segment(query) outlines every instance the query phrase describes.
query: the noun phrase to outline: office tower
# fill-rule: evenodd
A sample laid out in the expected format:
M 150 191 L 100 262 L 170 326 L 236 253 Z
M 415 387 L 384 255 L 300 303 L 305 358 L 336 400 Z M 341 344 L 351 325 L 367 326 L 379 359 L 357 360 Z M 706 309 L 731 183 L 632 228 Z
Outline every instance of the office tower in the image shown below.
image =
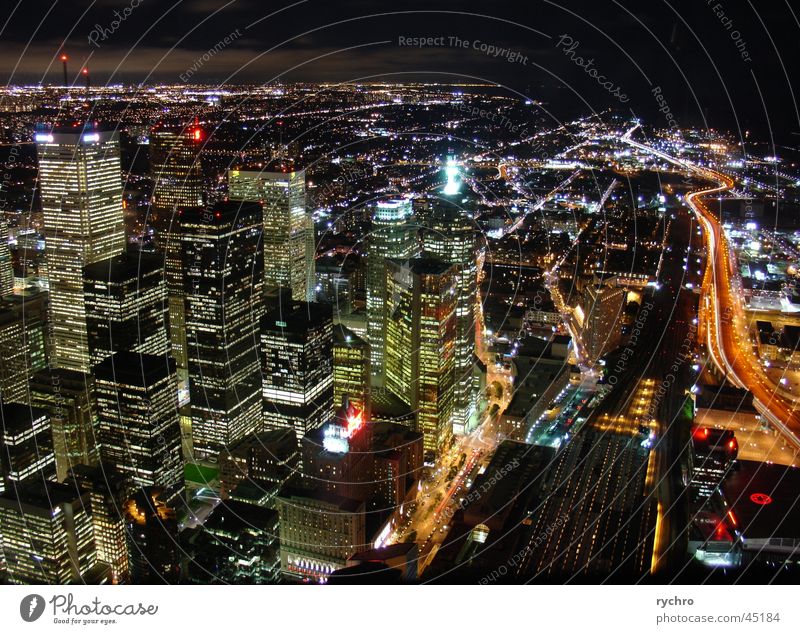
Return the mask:
M 45 367 L 44 324 L 46 320 L 46 312 L 44 300 L 45 293 L 38 293 L 32 296 L 12 296 L 0 301 L 0 400 L 29 403 L 29 380 L 32 374 Z
M 102 461 L 113 465 L 139 487 L 158 486 L 165 490 L 166 501 L 172 501 L 184 493 L 184 479 L 180 440 L 180 428 L 177 409 L 175 363 L 171 358 L 128 352 L 117 352 L 95 367 L 96 393 L 99 415 L 99 434 Z
M 123 513 L 124 504 L 131 492 L 131 482 L 124 477 L 112 465 L 102 464 L 94 467 L 78 465 L 71 469 L 65 483 L 83 495 L 88 494 L 90 503 L 96 556 L 98 561 L 107 564 L 111 571 L 111 581 L 115 584 L 129 583 L 130 578 L 129 573 L 126 531 Z
M 363 413 L 346 400 L 338 409 L 332 420 L 323 427 L 311 431 L 302 439 L 303 467 L 304 482 L 307 488 L 332 493 L 355 500 L 366 502 L 372 498 L 375 489 L 372 476 L 371 435 L 371 428 Z
M 248 170 L 229 170 L 228 177 L 229 199 L 240 201 L 257 201 L 262 204 L 264 213 L 263 222 L 264 279 L 267 286 L 289 287 L 292 291 L 292 299 L 302 301 L 314 301 L 314 275 L 315 238 L 313 221 L 306 209 L 305 188 L 305 170 L 275 172 Z
M 413 213 L 411 200 L 392 200 L 377 203 L 372 213 L 372 227 L 367 240 L 368 250 L 367 273 L 367 328 L 371 359 L 371 371 L 380 381 L 384 376 L 384 347 L 386 313 L 385 308 L 386 278 L 386 260 L 392 258 L 406 259 L 415 256 L 418 249 L 416 232 L 411 223 Z
M 292 301 L 269 312 L 262 321 L 261 334 L 261 346 L 263 389 L 263 426 L 268 429 L 293 428 L 299 441 L 311 430 L 320 427 L 331 419 L 333 412 L 333 334 L 332 309 L 330 305 Z
M 77 465 L 95 465 L 100 457 L 97 438 L 98 422 L 97 408 L 94 393 L 94 377 L 90 374 L 86 374 L 70 370 L 56 369 L 46 369 L 38 372 L 32 377 L 30 384 L 30 397 L 32 405 L 48 411 L 51 423 L 58 481 L 63 481 L 70 469 Z
M 195 450 L 202 454 L 217 454 L 222 447 L 232 444 L 257 428 L 261 415 L 261 381 L 258 351 L 258 324 L 263 312 L 263 252 L 261 244 L 262 219 L 261 206 L 257 203 L 226 203 L 218 203 L 211 211 L 188 209 L 182 213 L 182 248 L 185 276 L 186 322 L 191 400 L 192 431 Z
M 154 183 L 152 199 L 153 213 L 158 215 L 164 229 L 168 230 L 172 217 L 177 208 L 185 206 L 191 207 L 203 205 L 203 196 L 204 190 L 200 156 L 206 137 L 204 130 L 196 124 L 183 127 L 158 124 L 150 131 L 149 140 L 151 175 Z
M 88 346 L 82 273 L 85 266 L 117 255 L 125 251 L 122 199 L 123 191 L 118 133 L 78 126 L 74 128 L 56 128 L 49 132 L 35 134 L 39 168 L 38 181 L 43 213 L 50 298 L 52 341 L 48 341 L 51 363 L 56 367 L 88 372 L 91 366 Z
M 197 125 L 178 127 L 159 125 L 153 128 L 150 135 L 150 152 L 151 174 L 154 184 L 151 211 L 151 222 L 156 232 L 156 242 L 163 254 L 166 284 L 168 293 L 171 352 L 176 361 L 179 384 L 184 386 L 188 381 L 188 363 L 186 341 L 183 269 L 180 227 L 183 207 L 199 208 L 203 205 L 204 189 L 200 153 L 206 139 L 205 131 Z
M 315 272 L 316 278 L 315 289 L 317 301 L 332 304 L 336 315 L 348 315 L 352 310 L 352 298 L 354 290 L 351 280 L 355 276 L 352 264 L 356 258 L 351 258 L 342 262 L 337 258 L 326 256 L 317 260 L 315 264 Z
M 464 211 L 443 202 L 435 206 L 426 229 L 423 233 L 423 255 L 437 258 L 456 266 L 457 280 L 455 372 L 453 415 L 453 429 L 456 434 L 467 433 L 477 422 L 478 390 L 473 371 L 476 332 L 475 327 L 477 295 L 477 250 L 475 229 L 472 221 Z
M 366 547 L 364 503 L 327 492 L 317 492 L 288 488 L 283 490 L 278 498 L 278 511 L 280 519 L 280 546 L 281 568 L 283 575 L 290 578 L 323 582 L 332 571 L 345 567 L 349 557 Z
M 139 490 L 125 502 L 123 509 L 125 522 L 129 567 L 132 584 L 173 584 L 178 582 L 180 577 L 180 561 L 178 543 L 178 529 L 175 509 L 168 504 L 164 490 L 159 487 L 146 487 Z
M 89 496 L 76 492 L 75 488 L 64 484 L 40 480 L 29 483 L 15 484 L 0 496 L 0 528 L 10 582 L 20 584 L 52 584 L 85 583 L 96 561 Z
M 583 320 L 582 335 L 586 353 L 590 360 L 595 361 L 618 346 L 621 339 L 621 319 L 626 297 L 626 292 L 624 288 L 589 285 L 584 289 L 582 302 Z
M 690 460 L 691 478 L 689 486 L 690 502 L 700 508 L 717 492 L 721 489 L 726 478 L 730 473 L 732 464 L 738 456 L 738 442 L 733 431 L 729 429 L 718 429 L 696 426 L 692 428 Z
M 188 582 L 199 583 L 265 584 L 279 582 L 280 566 L 278 536 L 278 513 L 274 510 L 240 501 L 226 500 L 215 507 L 200 529 L 187 540 L 182 538 L 182 548 L 188 556 Z
M 56 475 L 55 458 L 53 450 L 53 442 L 49 417 L 47 411 L 24 404 L 7 402 L 0 404 L 0 464 L 0 476 L 5 480 L 15 483 L 26 481 L 54 480 Z M 4 484 L 0 483 L 0 491 Z
M 0 211 L 0 297 L 7 295 L 12 293 L 14 288 L 14 276 L 13 265 L 9 245 L 9 234 L 8 223 L 4 211 Z M 6 187 L 6 183 L 1 183 L 0 190 Z
M 115 352 L 126 351 L 165 356 L 169 351 L 167 297 L 161 258 L 157 255 L 145 253 L 127 253 L 94 263 L 84 268 L 84 293 L 89 351 L 92 364 L 98 364 Z
M 405 261 L 387 261 L 386 301 L 387 309 L 385 352 L 386 387 L 398 396 L 416 412 L 416 429 L 424 435 L 426 460 L 430 460 L 443 451 L 452 437 L 452 418 L 454 393 L 457 290 L 456 266 L 438 260 L 421 258 Z
M 364 412 L 365 418 L 370 419 L 371 405 L 370 384 L 371 370 L 369 345 L 352 331 L 341 325 L 335 325 L 333 329 L 334 338 L 333 345 L 333 365 L 334 407 L 340 407 L 344 401 L 345 396 L 360 411 Z
M 219 466 L 220 493 L 223 498 L 237 497 L 238 488 L 242 483 L 253 484 L 259 491 L 259 501 L 264 501 L 271 509 L 274 505 L 273 500 L 280 488 L 299 478 L 300 460 L 300 451 L 294 429 L 281 429 L 258 432 L 248 435 L 233 446 L 224 448 L 220 453 L 218 462 Z

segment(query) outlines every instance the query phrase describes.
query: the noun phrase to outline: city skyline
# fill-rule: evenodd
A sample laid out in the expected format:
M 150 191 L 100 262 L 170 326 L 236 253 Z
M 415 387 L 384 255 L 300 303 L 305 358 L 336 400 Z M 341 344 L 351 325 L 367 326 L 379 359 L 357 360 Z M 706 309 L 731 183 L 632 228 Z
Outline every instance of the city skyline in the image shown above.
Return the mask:
M 800 112 L 795 101 L 792 8 L 777 3 L 762 11 L 716 0 L 686 9 L 621 2 L 493 7 L 468 1 L 392 5 L 349 0 L 336 9 L 315 0 L 266 7 L 254 0 L 194 0 L 156 9 L 139 0 L 102 0 L 30 11 L 42 25 L 14 6 L 0 30 L 0 49 L 12 64 L 0 93 L 0 579 L 3 585 L 363 585 L 548 586 L 558 584 L 655 588 L 789 584 L 800 582 Z

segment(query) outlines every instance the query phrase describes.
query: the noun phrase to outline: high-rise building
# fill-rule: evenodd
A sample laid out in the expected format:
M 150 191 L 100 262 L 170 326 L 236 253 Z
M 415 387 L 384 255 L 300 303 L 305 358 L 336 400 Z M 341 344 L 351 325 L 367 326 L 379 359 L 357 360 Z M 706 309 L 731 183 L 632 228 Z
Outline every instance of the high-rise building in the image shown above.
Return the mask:
M 455 434 L 462 434 L 472 429 L 477 423 L 479 392 L 473 369 L 475 352 L 477 287 L 477 249 L 475 228 L 472 221 L 463 210 L 447 203 L 438 203 L 434 208 L 426 229 L 423 233 L 423 251 L 425 256 L 435 257 L 456 266 L 457 282 L 455 368 L 455 379 L 453 413 L 453 429 Z
M 365 502 L 372 498 L 375 489 L 372 475 L 371 428 L 363 413 L 345 399 L 344 404 L 338 408 L 332 420 L 323 427 L 310 431 L 303 439 L 302 444 L 304 481 L 307 488 L 333 493 L 348 498 Z
M 164 255 L 164 269 L 168 295 L 171 351 L 176 361 L 179 384 L 188 383 L 188 362 L 186 342 L 184 289 L 181 241 L 181 209 L 185 207 L 198 208 L 203 206 L 204 188 L 200 153 L 206 139 L 205 131 L 197 125 L 178 127 L 158 125 L 150 132 L 150 153 L 151 175 L 154 184 L 151 211 L 151 223 L 156 231 L 156 242 Z
M 125 250 L 122 198 L 123 191 L 118 133 L 98 130 L 87 126 L 56 129 L 35 134 L 39 168 L 38 181 L 43 213 L 50 298 L 52 341 L 48 341 L 51 363 L 57 367 L 89 372 L 91 365 L 88 343 L 82 274 L 85 266 L 118 255 Z
M 226 202 L 217 204 L 211 210 L 185 209 L 182 215 L 182 248 L 185 276 L 186 322 L 191 400 L 192 432 L 195 450 L 203 454 L 217 454 L 222 447 L 232 444 L 257 428 L 261 417 L 261 380 L 258 347 L 258 323 L 263 314 L 263 284 L 262 213 L 260 204 Z
M 159 226 L 168 230 L 172 215 L 178 207 L 202 206 L 204 190 L 200 152 L 206 139 L 205 131 L 198 125 L 178 126 L 170 126 L 159 124 L 150 131 L 149 140 L 151 175 L 154 183 L 152 199 L 153 215 L 157 214 L 162 222 Z
M 139 490 L 125 502 L 123 512 L 125 521 L 130 575 L 133 584 L 173 584 L 178 582 L 180 577 L 180 564 L 177 517 L 175 509 L 167 502 L 163 489 L 159 487 L 146 487 Z
M 371 358 L 371 372 L 381 381 L 384 374 L 384 347 L 386 314 L 385 305 L 386 281 L 386 260 L 392 258 L 406 259 L 415 256 L 418 250 L 416 232 L 411 222 L 413 213 L 411 200 L 392 200 L 377 203 L 372 213 L 372 227 L 367 240 L 368 250 L 367 273 L 367 329 Z
M 364 412 L 365 418 L 370 419 L 371 406 L 370 390 L 371 366 L 369 344 L 343 325 L 334 325 L 333 358 L 333 368 L 334 406 L 338 408 L 342 405 L 345 397 L 360 411 Z
M 167 502 L 182 496 L 185 490 L 180 430 L 177 408 L 175 364 L 171 358 L 119 351 L 95 367 L 96 393 L 99 415 L 99 431 L 102 461 L 113 465 L 139 487 L 158 486 L 164 488 Z
M 8 223 L 4 211 L 0 210 L 0 298 L 13 292 L 14 286 L 14 276 L 13 265 L 9 245 L 9 232 Z
M 32 405 L 48 411 L 51 423 L 58 481 L 63 481 L 69 470 L 77 465 L 95 465 L 99 458 L 97 435 L 98 431 L 98 420 L 94 389 L 94 376 L 89 374 L 55 368 L 42 370 L 34 375 L 30 383 L 30 397 Z
M 9 296 L 4 300 L 0 300 L 0 400 L 29 403 L 29 382 L 31 375 L 46 366 L 44 336 L 44 328 L 47 315 L 44 300 L 45 293 L 41 292 L 31 296 Z
M 431 460 L 444 450 L 452 437 L 453 429 L 452 423 L 455 367 L 457 288 L 457 267 L 440 260 L 420 258 L 406 261 L 391 260 L 387 262 L 386 303 L 387 309 L 385 351 L 386 387 L 398 396 L 416 412 L 416 427 L 423 435 L 427 461 Z
M 327 492 L 318 492 L 289 488 L 283 490 L 278 499 L 278 510 L 280 521 L 280 542 L 281 572 L 289 578 L 318 581 L 324 581 L 333 570 L 345 567 L 349 557 L 366 547 L 364 503 Z
M 53 441 L 49 417 L 47 411 L 19 403 L 1 403 L 0 408 L 0 421 L 2 425 L 0 432 L 0 475 L 4 480 L 16 483 L 39 480 L 54 480 L 56 475 L 55 457 L 53 450 Z M 4 487 L 0 482 L 0 491 Z
M 145 253 L 126 253 L 84 267 L 84 292 L 89 350 L 93 366 L 99 363 L 114 353 L 120 351 L 138 352 L 155 355 L 166 355 L 169 351 L 167 297 L 161 258 L 157 255 Z
M 112 465 L 103 464 L 91 467 L 78 465 L 71 469 L 65 483 L 71 486 L 82 495 L 88 494 L 90 503 L 95 548 L 98 561 L 107 564 L 111 572 L 111 582 L 117 584 L 128 583 L 130 579 L 129 573 L 126 531 L 123 513 L 124 504 L 132 492 L 131 481 L 124 477 Z
M 603 285 L 599 286 L 593 284 L 588 286 L 583 290 L 582 309 L 583 319 L 582 336 L 587 356 L 593 361 L 595 361 L 618 346 L 621 340 L 621 320 L 627 293 L 624 288 Z
M 274 498 L 282 487 L 300 479 L 300 450 L 294 429 L 283 429 L 256 432 L 245 437 L 233 446 L 222 450 L 219 457 L 220 494 L 224 498 L 236 496 L 236 488 L 244 481 L 260 489 L 259 504 L 263 500 L 266 506 L 274 507 Z
M 299 442 L 307 432 L 320 427 L 333 416 L 333 332 L 332 309 L 330 305 L 292 301 L 289 305 L 282 305 L 266 314 L 262 322 L 261 333 L 261 346 L 263 389 L 263 422 L 266 429 L 294 429 Z
M 235 170 L 228 172 L 229 199 L 241 201 L 259 201 L 263 206 L 263 221 L 264 279 L 267 286 L 290 287 L 293 300 L 313 301 L 315 277 L 314 267 L 315 237 L 313 221 L 306 209 L 305 188 L 305 170 L 275 172 L 271 171 Z
M 89 496 L 78 492 L 72 486 L 39 480 L 30 483 L 14 484 L 0 496 L 0 533 L 3 537 L 3 548 L 6 558 L 9 581 L 19 584 L 48 584 L 59 585 L 73 583 L 84 583 L 96 561 Z
M 182 548 L 187 561 L 189 583 L 214 584 L 260 584 L 275 583 L 280 580 L 280 566 L 278 542 L 278 514 L 275 510 L 241 501 L 226 500 L 216 506 L 201 528 L 182 540 Z M 182 539 L 189 530 L 181 534 Z

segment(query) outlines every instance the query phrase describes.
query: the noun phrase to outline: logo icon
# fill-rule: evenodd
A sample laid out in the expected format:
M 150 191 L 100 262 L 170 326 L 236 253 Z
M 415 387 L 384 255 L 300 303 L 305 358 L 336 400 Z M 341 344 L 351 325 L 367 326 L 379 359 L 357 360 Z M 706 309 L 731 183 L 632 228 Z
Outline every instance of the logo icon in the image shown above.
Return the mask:
M 33 622 L 42 616 L 45 608 L 45 599 L 40 595 L 34 593 L 23 598 L 20 605 L 20 614 L 23 620 L 27 622 Z

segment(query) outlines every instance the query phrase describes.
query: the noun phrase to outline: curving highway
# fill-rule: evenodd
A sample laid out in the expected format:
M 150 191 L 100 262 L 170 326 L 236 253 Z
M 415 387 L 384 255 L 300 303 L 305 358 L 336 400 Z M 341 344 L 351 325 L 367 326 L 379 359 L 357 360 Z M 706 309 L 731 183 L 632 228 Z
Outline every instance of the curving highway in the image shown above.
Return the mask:
M 703 228 L 707 254 L 707 262 L 702 285 L 702 297 L 699 314 L 700 330 L 714 364 L 731 383 L 752 393 L 756 409 L 794 445 L 800 448 L 800 415 L 793 400 L 782 394 L 777 386 L 767 377 L 753 349 L 741 300 L 741 288 L 734 273 L 735 259 L 732 255 L 719 219 L 709 208 L 706 202 L 707 197 L 729 190 L 735 185 L 733 179 L 721 173 L 694 165 L 632 140 L 630 136 L 638 125 L 625 133 L 621 138 L 625 143 L 663 159 L 703 178 L 713 181 L 718 185 L 691 192 L 685 199 Z

